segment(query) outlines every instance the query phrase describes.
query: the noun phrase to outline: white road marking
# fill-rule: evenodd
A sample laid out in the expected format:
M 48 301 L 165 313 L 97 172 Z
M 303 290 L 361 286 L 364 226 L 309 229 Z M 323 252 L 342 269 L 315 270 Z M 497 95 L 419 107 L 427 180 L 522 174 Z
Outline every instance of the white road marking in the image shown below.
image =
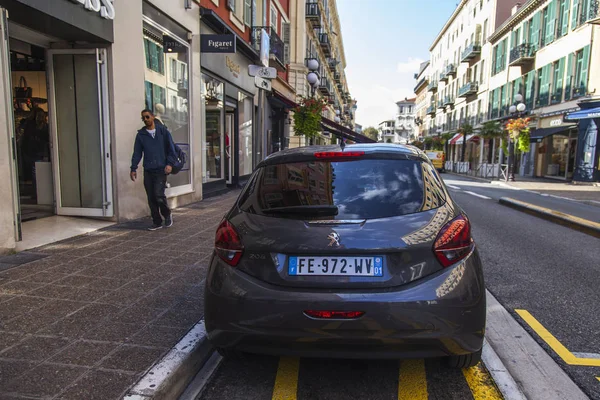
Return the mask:
M 469 191 L 465 191 L 463 192 L 480 198 L 491 200 L 491 198 L 490 197 L 479 194 Z
M 461 188 L 453 185 L 447 184 L 446 185 L 446 186 L 452 189 L 459 190 L 461 190 Z

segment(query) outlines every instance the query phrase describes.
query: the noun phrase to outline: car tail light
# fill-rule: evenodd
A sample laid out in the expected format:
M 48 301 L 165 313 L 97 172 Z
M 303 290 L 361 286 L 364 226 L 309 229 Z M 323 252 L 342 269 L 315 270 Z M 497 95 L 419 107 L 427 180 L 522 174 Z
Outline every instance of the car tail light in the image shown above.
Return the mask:
M 320 152 L 314 153 L 315 157 L 319 159 L 332 159 L 353 158 L 360 157 L 364 155 L 364 151 L 350 151 L 346 152 Z
M 236 266 L 239 262 L 242 256 L 244 248 L 237 232 L 233 226 L 229 221 L 225 220 L 220 225 L 217 230 L 215 238 L 215 250 L 218 256 L 229 265 Z
M 470 224 L 468 220 L 464 215 L 460 215 L 445 225 L 441 230 L 436 239 L 434 246 L 434 253 L 444 268 L 454 264 L 463 259 L 470 253 L 473 246 L 470 230 Z
M 323 310 L 319 311 L 315 310 L 307 310 L 303 312 L 308 316 L 312 318 L 325 319 L 355 319 L 360 317 L 366 313 L 362 311 L 329 311 Z

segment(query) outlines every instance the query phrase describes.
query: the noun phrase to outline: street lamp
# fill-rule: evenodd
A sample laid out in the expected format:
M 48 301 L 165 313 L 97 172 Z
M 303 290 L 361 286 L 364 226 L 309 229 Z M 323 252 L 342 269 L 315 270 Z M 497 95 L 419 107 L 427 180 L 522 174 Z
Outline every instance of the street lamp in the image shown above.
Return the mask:
M 515 152 L 515 141 L 509 133 L 509 144 L 508 173 L 505 181 L 515 181 L 515 172 L 514 174 L 516 157 Z M 523 97 L 520 93 L 515 96 L 515 103 L 509 107 L 509 114 L 513 117 L 520 117 L 526 110 L 526 106 L 523 102 Z
M 307 80 L 311 87 L 311 97 L 314 97 L 317 86 L 319 82 L 319 76 L 317 72 L 320 66 L 318 59 L 312 58 L 307 60 L 307 65 L 309 72 L 307 75 Z

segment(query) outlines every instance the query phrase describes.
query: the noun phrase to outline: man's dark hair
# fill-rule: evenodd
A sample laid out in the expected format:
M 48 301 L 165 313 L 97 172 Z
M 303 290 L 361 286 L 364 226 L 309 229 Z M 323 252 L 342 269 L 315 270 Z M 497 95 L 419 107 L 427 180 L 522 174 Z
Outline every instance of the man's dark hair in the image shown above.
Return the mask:
M 152 112 L 150 109 L 145 109 L 141 111 L 141 114 L 148 113 L 153 116 L 154 116 L 153 110 Z

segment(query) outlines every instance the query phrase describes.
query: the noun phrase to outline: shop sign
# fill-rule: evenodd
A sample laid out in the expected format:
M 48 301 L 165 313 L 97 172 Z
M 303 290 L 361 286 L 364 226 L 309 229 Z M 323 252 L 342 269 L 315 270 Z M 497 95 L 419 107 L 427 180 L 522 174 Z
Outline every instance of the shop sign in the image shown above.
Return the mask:
M 167 35 L 163 35 L 163 47 L 167 53 L 187 53 L 188 49 L 188 47 L 179 41 Z
M 554 119 L 550 121 L 550 127 L 557 127 L 562 125 L 563 123 L 563 119 L 561 118 L 557 118 L 559 119 Z
M 201 53 L 236 53 L 236 39 L 234 34 L 201 34 Z
M 240 65 L 235 63 L 232 59 L 227 56 L 226 57 L 226 66 L 235 77 L 239 77 L 240 72 L 241 70 Z
M 87 10 L 94 12 L 99 13 L 101 17 L 110 20 L 114 20 L 115 16 L 115 8 L 112 0 L 70 0 L 71 2 L 80 4 Z

